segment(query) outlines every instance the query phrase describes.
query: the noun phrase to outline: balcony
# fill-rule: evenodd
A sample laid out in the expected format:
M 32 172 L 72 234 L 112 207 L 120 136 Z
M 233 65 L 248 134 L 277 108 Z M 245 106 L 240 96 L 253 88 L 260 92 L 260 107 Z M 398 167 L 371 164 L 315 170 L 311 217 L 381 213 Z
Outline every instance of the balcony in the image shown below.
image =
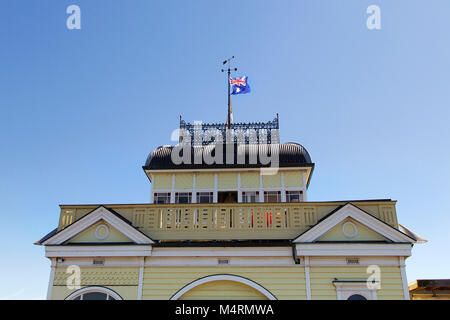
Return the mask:
M 113 210 L 131 222 L 133 226 L 140 230 L 155 240 L 251 240 L 274 239 L 291 239 L 308 229 L 336 208 L 347 203 L 347 201 L 337 202 L 311 202 L 289 203 L 239 203 L 225 204 L 221 203 L 207 204 L 124 204 L 102 205 Z M 366 201 L 350 201 L 356 206 L 394 227 L 398 228 L 395 206 L 395 201 L 387 200 L 370 200 Z M 101 205 L 61 205 L 61 212 L 58 230 L 63 229 L 96 208 Z

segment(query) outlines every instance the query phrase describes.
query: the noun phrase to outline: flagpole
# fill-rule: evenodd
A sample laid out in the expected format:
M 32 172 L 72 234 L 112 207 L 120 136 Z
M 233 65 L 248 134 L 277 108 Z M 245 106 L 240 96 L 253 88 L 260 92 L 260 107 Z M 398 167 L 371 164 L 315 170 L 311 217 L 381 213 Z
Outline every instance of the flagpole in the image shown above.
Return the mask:
M 227 73 L 228 93 L 228 108 L 227 125 L 227 129 L 230 129 L 231 123 L 232 122 L 231 115 L 232 112 L 231 107 L 231 98 L 230 85 L 231 71 L 236 71 L 237 71 L 237 67 L 232 70 L 230 67 L 230 60 L 235 58 L 234 57 L 233 55 L 232 57 L 224 61 L 223 60 L 223 65 L 228 64 Z M 226 70 L 222 69 L 221 71 L 223 72 Z
M 228 80 L 227 78 L 228 86 L 228 111 L 227 124 L 227 128 L 230 129 L 231 121 L 231 105 L 230 88 L 230 83 L 231 71 L 229 65 L 229 61 L 228 64 Z

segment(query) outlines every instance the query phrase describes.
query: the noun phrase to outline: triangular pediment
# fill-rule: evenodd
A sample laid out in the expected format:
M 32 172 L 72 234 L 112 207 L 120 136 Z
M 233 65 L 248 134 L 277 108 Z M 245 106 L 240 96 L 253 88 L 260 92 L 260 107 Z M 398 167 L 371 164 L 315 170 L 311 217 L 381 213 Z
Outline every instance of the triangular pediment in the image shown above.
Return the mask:
M 67 241 L 65 242 L 68 244 L 99 243 L 134 243 L 134 241 L 102 219 L 92 225 L 79 233 Z
M 346 218 L 328 231 L 323 234 L 314 241 L 317 242 L 332 242 L 336 241 L 343 242 L 365 242 L 390 241 L 390 240 L 377 232 L 374 231 L 368 227 L 354 219 L 350 218 Z
M 94 210 L 64 229 L 56 233 L 44 241 L 42 245 L 52 245 L 90 243 L 95 244 L 112 243 L 154 244 L 153 240 L 143 233 L 131 225 L 128 221 L 118 214 L 102 206 Z
M 414 243 L 415 240 L 407 235 L 350 203 L 339 208 L 316 224 L 311 228 L 303 233 L 294 240 L 294 243 L 331 242 L 357 242 L 380 241 L 399 243 Z

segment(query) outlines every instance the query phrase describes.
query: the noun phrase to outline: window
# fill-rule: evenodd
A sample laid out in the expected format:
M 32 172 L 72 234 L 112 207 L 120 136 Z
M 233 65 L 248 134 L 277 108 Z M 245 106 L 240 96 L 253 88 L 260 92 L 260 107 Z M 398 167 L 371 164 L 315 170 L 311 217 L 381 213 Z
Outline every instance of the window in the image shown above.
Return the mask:
M 303 197 L 303 192 L 301 191 L 286 191 L 286 202 L 301 202 Z
M 336 288 L 337 298 L 339 300 L 377 300 L 377 292 L 378 286 L 370 287 L 369 288 L 367 280 L 359 280 L 361 281 L 353 280 L 352 281 L 346 280 L 337 280 L 337 279 L 332 282 Z
M 238 192 L 236 191 L 219 191 L 218 194 L 218 203 L 237 203 L 238 196 L 237 195 Z
M 346 299 L 348 300 L 368 300 L 365 297 L 359 294 L 355 294 L 351 295 L 351 296 Z
M 181 203 L 179 204 L 187 203 L 191 203 L 191 193 L 188 192 L 178 193 L 179 192 L 175 193 L 175 203 Z
M 259 192 L 257 191 L 250 191 L 246 192 L 242 192 L 242 202 L 245 203 L 254 203 L 259 201 Z
M 281 200 L 281 192 L 279 191 L 268 191 L 264 192 L 264 202 L 270 202 L 268 203 L 276 202 L 280 202 Z
M 115 292 L 107 288 L 103 287 L 86 287 L 76 291 L 68 296 L 65 300 L 122 300 L 122 298 Z
M 213 203 L 213 192 L 198 192 L 197 195 L 197 203 Z
M 154 196 L 154 203 L 157 204 L 166 204 L 170 203 L 170 193 L 155 193 Z

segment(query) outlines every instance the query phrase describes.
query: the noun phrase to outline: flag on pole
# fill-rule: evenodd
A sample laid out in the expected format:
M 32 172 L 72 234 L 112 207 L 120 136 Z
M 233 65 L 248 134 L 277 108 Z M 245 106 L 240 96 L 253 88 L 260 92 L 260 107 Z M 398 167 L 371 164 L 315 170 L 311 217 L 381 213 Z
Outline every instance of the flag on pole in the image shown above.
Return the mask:
M 231 76 L 230 79 L 230 85 L 232 89 L 231 95 L 250 93 L 250 87 L 248 83 L 248 77 L 246 76 L 242 76 L 241 78 L 237 77 L 234 80 Z

